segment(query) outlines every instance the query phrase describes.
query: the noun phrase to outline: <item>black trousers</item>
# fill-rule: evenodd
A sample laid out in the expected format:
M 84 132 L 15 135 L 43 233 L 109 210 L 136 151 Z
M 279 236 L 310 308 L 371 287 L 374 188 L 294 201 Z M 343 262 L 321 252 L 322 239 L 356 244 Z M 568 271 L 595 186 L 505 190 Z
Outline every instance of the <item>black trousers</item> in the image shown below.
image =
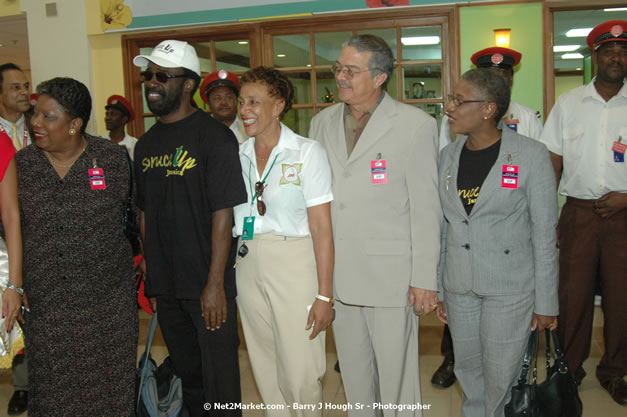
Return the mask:
M 237 309 L 235 299 L 227 299 L 227 322 L 214 331 L 206 330 L 199 300 L 181 300 L 170 297 L 157 297 L 158 321 L 168 349 L 176 374 L 182 379 L 184 403 L 191 417 L 207 416 L 216 417 L 226 416 L 240 417 L 243 412 L 239 409 L 216 409 L 214 403 L 232 405 L 241 403 L 240 377 L 238 355 Z M 204 403 L 210 404 L 210 410 L 205 411 Z

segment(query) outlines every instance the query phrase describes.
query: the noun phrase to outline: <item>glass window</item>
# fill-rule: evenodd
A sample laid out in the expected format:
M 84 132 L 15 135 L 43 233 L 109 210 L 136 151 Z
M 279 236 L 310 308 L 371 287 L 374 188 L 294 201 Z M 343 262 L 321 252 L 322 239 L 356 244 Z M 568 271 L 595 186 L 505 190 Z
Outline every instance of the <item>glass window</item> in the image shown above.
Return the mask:
M 314 34 L 315 46 L 315 65 L 331 65 L 335 63 L 341 52 L 342 48 L 342 44 L 352 36 L 352 32 L 331 32 L 327 33 L 318 33 Z
M 404 99 L 419 99 L 442 98 L 442 64 L 434 64 L 432 65 L 409 65 L 403 67 Z
M 310 44 L 309 35 L 305 34 L 301 35 L 273 36 L 273 63 L 275 68 L 298 67 L 303 67 L 310 63 Z
M 395 61 L 397 59 L 396 40 L 396 28 L 390 28 L 388 29 L 377 29 L 371 30 L 359 31 L 358 34 L 370 34 L 378 36 L 385 40 L 385 41 L 391 49 L 393 53 Z
M 441 26 L 428 26 L 426 27 L 418 27 L 402 28 L 401 31 L 402 56 L 404 61 L 411 60 L 442 60 L 441 30 Z
M 443 103 L 437 103 L 427 104 L 417 103 L 419 104 L 414 104 L 414 106 L 424 111 L 431 116 L 435 118 L 439 128 L 443 115 Z
M 317 102 L 322 104 L 340 102 L 338 94 L 337 87 L 334 76 L 330 70 L 316 70 L 316 96 Z
M 390 80 L 386 88 L 387 94 L 388 92 L 392 98 L 398 99 L 397 75 L 397 71 L 395 68 L 390 78 Z
M 291 82 L 294 88 L 294 95 L 293 104 L 309 104 L 312 102 L 311 91 L 311 73 L 307 71 L 300 72 L 292 72 L 286 73 L 287 77 Z
M 311 120 L 313 116 L 312 109 L 291 109 L 286 115 L 283 121 L 283 123 L 295 132 L 300 135 L 306 137 L 308 136 L 309 129 Z
M 233 72 L 240 73 L 247 71 L 250 67 L 250 50 L 248 40 L 242 40 L 216 41 L 215 44 L 215 48 L 216 70 L 223 69 Z

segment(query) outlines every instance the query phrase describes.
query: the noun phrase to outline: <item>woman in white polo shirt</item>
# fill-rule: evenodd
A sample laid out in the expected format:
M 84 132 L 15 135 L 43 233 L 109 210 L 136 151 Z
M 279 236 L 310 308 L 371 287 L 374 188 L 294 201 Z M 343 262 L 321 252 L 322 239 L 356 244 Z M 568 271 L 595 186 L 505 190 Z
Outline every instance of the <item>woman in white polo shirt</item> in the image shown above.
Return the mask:
M 280 121 L 291 107 L 294 92 L 290 81 L 280 71 L 259 66 L 244 74 L 240 81 L 239 109 L 249 140 L 240 146 L 240 159 L 249 201 L 234 208 L 235 234 L 239 236 L 240 256 L 248 249 L 248 254 L 240 258 L 237 267 L 238 304 L 252 368 L 264 404 L 285 404 L 285 410 L 265 410 L 266 416 L 286 416 L 321 415 L 322 390 L 321 381 L 325 371 L 325 330 L 333 320 L 332 287 L 334 256 L 330 210 L 332 176 L 325 151 L 319 143 L 296 134 Z

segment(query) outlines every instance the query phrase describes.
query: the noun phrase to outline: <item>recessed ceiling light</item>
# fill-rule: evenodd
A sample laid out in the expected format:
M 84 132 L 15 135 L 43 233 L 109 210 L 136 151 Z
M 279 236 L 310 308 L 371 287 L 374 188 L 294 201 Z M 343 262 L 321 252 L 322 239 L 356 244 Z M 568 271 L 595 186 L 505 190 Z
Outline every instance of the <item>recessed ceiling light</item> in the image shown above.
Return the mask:
M 553 47 L 553 51 L 556 52 L 571 52 L 576 50 L 580 48 L 580 45 L 556 45 Z
M 4 44 L 0 44 L 0 47 L 4 47 L 5 45 Z
M 250 43 L 247 41 L 238 41 L 238 44 L 241 45 L 246 45 Z
M 593 28 L 579 28 L 577 29 L 572 29 L 566 32 L 566 36 L 569 37 L 585 37 L 589 34 L 592 29 Z
M 277 54 L 277 57 L 282 58 L 287 56 L 284 54 Z
M 604 9 L 605 12 L 609 12 L 622 11 L 627 11 L 627 7 L 623 7 L 625 8 L 608 8 Z
M 311 67 L 311 64 L 308 64 L 305 66 L 310 67 Z
M 585 57 L 582 54 L 578 53 L 566 53 L 568 54 L 563 54 L 561 57 L 561 59 L 581 59 Z
M 577 68 L 574 70 L 579 71 L 583 70 L 581 69 L 583 68 Z
M 425 45 L 436 45 L 440 43 L 440 36 L 418 36 L 416 37 L 402 37 L 401 40 L 402 44 L 406 46 Z

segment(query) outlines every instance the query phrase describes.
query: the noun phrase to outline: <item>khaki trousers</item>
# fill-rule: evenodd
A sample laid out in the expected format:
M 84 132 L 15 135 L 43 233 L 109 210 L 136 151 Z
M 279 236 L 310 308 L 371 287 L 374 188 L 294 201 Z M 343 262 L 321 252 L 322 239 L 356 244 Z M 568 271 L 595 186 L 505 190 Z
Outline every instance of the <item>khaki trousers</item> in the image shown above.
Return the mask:
M 337 315 L 333 325 L 337 349 L 347 401 L 350 406 L 348 413 L 348 417 L 422 417 L 422 409 L 429 409 L 429 405 L 423 405 L 421 401 L 418 352 L 418 318 L 414 313 L 412 307 L 374 307 L 347 305 L 339 301 L 335 303 Z
M 305 331 L 308 316 L 307 307 L 313 303 L 318 290 L 316 265 L 311 237 L 293 238 L 265 234 L 261 234 L 246 242 L 250 253 L 237 265 L 236 278 L 238 294 L 237 301 L 253 373 L 263 401 L 268 407 L 284 406 L 282 410 L 265 410 L 266 417 L 300 416 L 321 416 L 322 389 L 321 380 L 326 370 L 325 333 L 321 333 L 313 340 L 308 340 L 312 330 Z M 304 410 L 304 405 L 311 406 Z

